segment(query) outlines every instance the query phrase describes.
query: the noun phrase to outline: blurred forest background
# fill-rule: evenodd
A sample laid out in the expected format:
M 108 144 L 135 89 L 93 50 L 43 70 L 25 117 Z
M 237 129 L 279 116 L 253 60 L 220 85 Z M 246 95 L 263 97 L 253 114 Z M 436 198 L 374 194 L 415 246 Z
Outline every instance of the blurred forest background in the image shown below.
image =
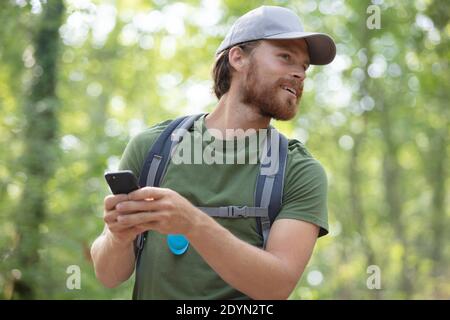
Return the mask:
M 0 0 L 0 299 L 127 299 L 131 297 L 133 279 L 115 289 L 106 289 L 96 280 L 89 254 L 90 245 L 103 228 L 102 214 L 103 198 L 110 192 L 103 178 L 104 170 L 115 169 L 128 140 L 139 131 L 158 122 L 182 115 L 213 110 L 217 101 L 211 92 L 211 73 L 215 51 L 228 29 L 238 16 L 262 4 L 282 5 L 294 9 L 302 19 L 306 30 L 326 32 L 337 42 L 337 55 L 332 65 L 310 68 L 299 113 L 294 121 L 272 123 L 290 137 L 302 141 L 327 170 L 329 181 L 329 212 L 331 233 L 318 241 L 314 255 L 290 299 L 450 299 L 449 202 L 449 126 L 450 74 L 449 70 L 450 2 L 433 0 L 404 0 L 352 1 L 310 0 L 288 1 L 194 0 L 179 2 L 164 0 L 65 0 Z M 81 288 L 70 290 L 67 281 L 74 264 L 81 270 Z M 381 288 L 370 289 L 367 284 L 373 269 L 381 273 Z M 381 20 L 380 29 L 369 28 L 367 21 L 378 8 Z

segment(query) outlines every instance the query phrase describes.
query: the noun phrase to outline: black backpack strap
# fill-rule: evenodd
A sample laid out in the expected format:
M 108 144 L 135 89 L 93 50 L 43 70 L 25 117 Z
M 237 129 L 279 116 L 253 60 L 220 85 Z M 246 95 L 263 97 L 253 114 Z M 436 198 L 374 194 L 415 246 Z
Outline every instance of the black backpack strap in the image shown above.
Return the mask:
M 172 153 L 177 144 L 182 140 L 183 136 L 196 120 L 204 114 L 195 114 L 197 115 L 192 115 L 180 117 L 172 121 L 163 131 L 159 136 L 150 149 L 146 158 L 139 177 L 139 184 L 141 187 L 148 186 L 152 186 L 159 187 L 162 180 L 167 170 L 168 164 Z M 138 264 L 145 242 L 147 236 L 147 232 L 144 232 L 137 237 L 136 244 L 136 264 Z
M 274 128 L 270 126 L 264 147 L 262 152 L 260 170 L 257 179 L 255 191 L 255 206 L 268 208 L 268 216 L 257 218 L 257 227 L 259 232 L 263 237 L 263 248 L 267 247 L 266 246 L 271 225 L 275 220 L 282 206 L 283 189 L 288 149 L 288 141 L 286 137 L 280 133 Z
M 181 117 L 174 120 L 166 127 L 157 139 L 150 149 L 143 165 L 141 171 L 139 178 L 139 184 L 141 187 L 148 186 L 158 186 L 161 179 L 163 168 L 168 162 L 168 157 L 164 157 L 164 155 L 168 155 L 169 149 L 171 145 L 170 142 L 170 137 L 172 133 L 187 116 Z M 150 178 L 149 174 L 153 174 Z

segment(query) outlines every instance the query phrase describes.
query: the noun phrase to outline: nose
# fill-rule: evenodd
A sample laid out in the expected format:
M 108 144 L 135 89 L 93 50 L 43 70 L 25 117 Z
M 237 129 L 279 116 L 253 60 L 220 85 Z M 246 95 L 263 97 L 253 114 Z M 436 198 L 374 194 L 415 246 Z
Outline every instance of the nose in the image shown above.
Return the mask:
M 306 73 L 303 67 L 297 67 L 291 71 L 291 76 L 302 82 L 304 81 L 306 77 Z

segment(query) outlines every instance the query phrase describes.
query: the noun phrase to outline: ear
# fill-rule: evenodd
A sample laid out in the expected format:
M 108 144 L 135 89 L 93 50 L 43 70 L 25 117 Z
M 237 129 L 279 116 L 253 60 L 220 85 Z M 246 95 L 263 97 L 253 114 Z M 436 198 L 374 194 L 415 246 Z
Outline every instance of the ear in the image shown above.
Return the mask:
M 228 58 L 229 62 L 233 69 L 237 71 L 238 72 L 240 72 L 246 67 L 248 58 L 240 47 L 236 46 L 232 48 L 231 48 L 228 54 L 229 54 Z

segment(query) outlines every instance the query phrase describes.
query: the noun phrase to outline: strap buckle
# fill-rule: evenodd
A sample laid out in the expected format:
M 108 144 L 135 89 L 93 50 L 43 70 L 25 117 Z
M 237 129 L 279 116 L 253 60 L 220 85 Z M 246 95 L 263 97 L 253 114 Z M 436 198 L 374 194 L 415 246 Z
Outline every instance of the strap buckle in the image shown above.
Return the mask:
M 231 217 L 242 217 L 246 218 L 248 217 L 248 213 L 247 206 L 240 206 L 242 207 L 236 206 L 229 206 L 228 209 L 228 216 Z

